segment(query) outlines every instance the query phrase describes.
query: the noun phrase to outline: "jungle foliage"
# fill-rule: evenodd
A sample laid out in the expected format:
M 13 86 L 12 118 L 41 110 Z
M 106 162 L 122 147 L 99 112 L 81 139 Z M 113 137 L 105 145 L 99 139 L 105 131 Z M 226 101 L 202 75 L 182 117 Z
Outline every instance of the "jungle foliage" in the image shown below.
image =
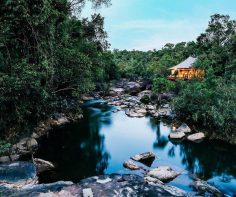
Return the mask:
M 91 16 L 91 19 L 77 17 L 87 1 L 85 0 L 22 0 L 2 0 L 0 3 L 0 107 L 0 131 L 5 131 L 10 128 L 14 131 L 13 127 L 17 125 L 17 130 L 25 130 L 24 126 L 34 125 L 40 120 L 45 119 L 55 111 L 60 112 L 66 112 L 69 107 L 72 98 L 76 101 L 80 98 L 81 94 L 90 91 L 95 87 L 95 83 L 99 81 L 109 80 L 110 76 L 109 72 L 114 70 L 114 66 L 111 53 L 106 50 L 109 46 L 106 40 L 107 35 L 103 27 L 104 22 L 102 17 L 98 14 Z M 97 7 L 110 4 L 109 0 L 90 0 L 94 8 Z
M 184 42 L 176 44 L 167 44 L 160 50 L 146 51 L 148 52 L 138 51 L 125 51 L 114 50 L 115 61 L 118 67 L 120 76 L 134 78 L 140 76 L 151 79 L 153 83 L 153 92 L 158 93 L 174 91 L 178 94 L 173 101 L 174 107 L 180 119 L 208 128 L 213 133 L 217 133 L 229 137 L 236 134 L 235 128 L 236 128 L 236 69 L 236 21 L 231 19 L 226 15 L 214 14 L 210 20 L 207 30 L 199 36 L 196 41 L 186 43 Z M 202 80 L 196 80 L 196 79 L 184 81 L 179 80 L 174 82 L 168 81 L 167 77 L 169 73 L 168 68 L 176 65 L 190 56 L 199 58 L 195 66 L 205 70 L 207 76 Z

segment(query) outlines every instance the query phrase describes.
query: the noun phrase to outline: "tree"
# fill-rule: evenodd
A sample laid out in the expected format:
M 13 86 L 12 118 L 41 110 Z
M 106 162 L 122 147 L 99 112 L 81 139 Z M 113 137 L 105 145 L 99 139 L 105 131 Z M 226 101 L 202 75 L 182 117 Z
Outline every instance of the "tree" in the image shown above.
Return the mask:
M 0 2 L 0 88 L 1 92 L 0 99 L 0 130 L 6 131 L 13 130 L 24 130 L 31 125 L 35 125 L 39 121 L 46 118 L 56 111 L 65 112 L 70 109 L 69 105 L 71 99 L 77 101 L 82 93 L 91 91 L 95 86 L 96 81 L 104 78 L 107 74 L 106 62 L 108 58 L 106 52 L 108 45 L 106 39 L 107 35 L 103 28 L 103 18 L 98 14 L 92 16 L 91 20 L 85 19 L 81 19 L 75 16 L 75 12 L 79 13 L 87 1 L 83 0 L 38 0 L 34 1 L 26 0 L 4 0 Z M 110 0 L 91 0 L 93 7 L 98 7 L 104 4 L 108 5 Z

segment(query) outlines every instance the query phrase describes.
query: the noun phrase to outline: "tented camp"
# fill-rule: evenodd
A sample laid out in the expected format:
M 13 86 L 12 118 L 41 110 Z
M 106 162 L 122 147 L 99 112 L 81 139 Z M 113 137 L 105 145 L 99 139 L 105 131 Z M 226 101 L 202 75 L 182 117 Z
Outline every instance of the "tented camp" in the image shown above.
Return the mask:
M 170 80 L 183 79 L 202 78 L 204 77 L 204 70 L 194 68 L 194 63 L 196 62 L 197 58 L 190 57 L 186 59 L 186 60 L 175 66 L 168 69 L 171 71 L 171 75 L 168 76 L 169 81 Z

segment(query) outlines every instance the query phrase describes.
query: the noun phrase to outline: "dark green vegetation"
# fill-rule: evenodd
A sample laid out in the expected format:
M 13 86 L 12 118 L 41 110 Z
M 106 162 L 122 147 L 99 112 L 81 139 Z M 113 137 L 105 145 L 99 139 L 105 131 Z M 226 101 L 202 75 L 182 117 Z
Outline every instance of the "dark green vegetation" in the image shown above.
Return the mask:
M 112 75 L 108 75 L 110 70 L 114 71 L 110 52 L 107 52 L 108 44 L 106 40 L 106 33 L 103 28 L 103 18 L 99 15 L 94 15 L 89 19 L 82 19 L 75 17 L 81 10 L 87 1 L 85 0 L 38 0 L 34 1 L 28 0 L 2 0 L 0 3 L 0 103 L 0 132 L 9 136 L 16 135 L 17 131 L 24 131 L 25 127 L 30 128 L 30 125 L 34 126 L 39 120 L 45 119 L 54 112 L 77 112 L 76 103 L 81 94 L 93 90 L 95 86 L 95 82 L 101 82 L 105 80 L 109 80 Z M 104 4 L 108 5 L 110 0 L 90 0 L 95 8 Z
M 93 15 L 90 20 L 77 17 L 87 1 L 83 0 L 39 0 L 35 1 L 25 0 L 2 0 L 0 4 L 0 126 L 1 134 L 10 137 L 18 135 L 20 131 L 24 132 L 31 129 L 40 121 L 46 119 L 55 112 L 61 112 L 76 115 L 79 111 L 78 102 L 82 94 L 90 92 L 96 87 L 107 91 L 109 87 L 106 82 L 119 76 L 133 79 L 141 76 L 153 80 L 153 91 L 159 93 L 171 91 L 175 91 L 177 95 L 173 102 L 176 112 L 181 119 L 210 129 L 210 131 L 228 137 L 234 133 L 236 118 L 236 87 L 235 83 L 236 79 L 235 73 L 236 69 L 236 22 L 227 16 L 221 15 L 213 15 L 206 32 L 200 35 L 195 42 L 172 44 L 166 44 L 162 50 L 145 52 L 137 51 L 122 51 L 116 50 L 112 52 L 108 51 L 109 44 L 106 40 L 107 35 L 103 28 L 103 18 L 99 15 Z M 190 56 L 199 57 L 196 66 L 203 68 L 206 72 L 205 79 L 173 82 L 167 80 L 168 69 Z M 109 5 L 109 0 L 90 0 L 95 8 L 104 5 Z M 144 102 L 150 102 L 144 98 Z
M 114 51 L 114 60 L 119 68 L 119 72 L 122 77 L 126 77 L 135 78 L 139 76 L 152 79 L 153 84 L 153 91 L 158 93 L 171 91 L 175 91 L 177 95 L 173 102 L 176 111 L 179 117 L 185 121 L 207 128 L 211 133 L 224 138 L 231 139 L 232 135 L 236 136 L 235 127 L 236 129 L 236 40 L 236 20 L 231 20 L 229 16 L 216 14 L 212 16 L 208 27 L 205 32 L 198 37 L 196 42 L 172 44 L 166 44 L 162 50 L 156 51 L 157 50 L 144 52 L 138 51 Z M 205 70 L 206 74 L 204 80 L 195 80 L 171 82 L 166 79 L 168 75 L 168 69 L 184 60 L 190 56 L 199 57 L 196 66 Z

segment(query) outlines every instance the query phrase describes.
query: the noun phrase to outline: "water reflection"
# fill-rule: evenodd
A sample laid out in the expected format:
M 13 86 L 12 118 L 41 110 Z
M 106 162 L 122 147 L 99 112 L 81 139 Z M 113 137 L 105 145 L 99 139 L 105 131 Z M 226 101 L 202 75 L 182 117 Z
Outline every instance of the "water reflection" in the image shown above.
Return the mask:
M 185 169 L 202 179 L 207 180 L 217 185 L 224 191 L 236 192 L 236 163 L 234 158 L 236 157 L 235 147 L 217 142 L 204 142 L 197 144 L 185 141 L 179 144 L 171 142 L 168 137 L 171 128 L 150 117 L 140 118 L 130 118 L 126 116 L 124 112 L 112 113 L 115 108 L 96 102 L 90 102 L 85 105 L 84 113 L 85 117 L 78 124 L 70 125 L 63 129 L 56 130 L 50 134 L 47 138 L 43 139 L 39 151 L 36 156 L 56 163 L 56 170 L 52 173 L 47 173 L 41 177 L 41 182 L 48 182 L 60 180 L 70 180 L 76 182 L 83 178 L 100 174 L 110 173 L 125 172 L 122 165 L 125 160 L 136 154 L 148 151 L 153 151 L 159 159 L 154 162 L 153 166 L 164 165 L 169 165 L 180 169 Z M 182 182 L 189 179 L 182 176 L 176 181 Z
M 207 180 L 215 176 L 225 174 L 229 174 L 235 177 L 236 177 L 236 163 L 234 159 L 232 158 L 236 158 L 236 154 L 233 150 L 235 147 L 225 144 L 223 144 L 219 142 L 206 142 L 206 141 L 199 144 L 193 144 L 186 142 L 180 145 L 181 156 L 182 158 L 182 162 L 186 167 L 188 170 L 197 175 L 201 178 L 205 180 Z
M 37 151 L 36 157 L 40 157 L 53 162 L 56 166 L 56 170 L 52 172 L 47 172 L 41 175 L 40 180 L 42 182 L 50 182 L 60 180 L 68 180 L 72 181 L 77 182 L 83 178 L 100 174 L 104 174 L 104 172 L 108 165 L 108 161 L 110 157 L 109 153 L 105 151 L 104 142 L 105 137 L 100 132 L 101 127 L 105 125 L 108 126 L 112 124 L 110 113 L 110 107 L 100 105 L 99 108 L 89 107 L 85 109 L 84 118 L 79 124 L 69 125 L 64 128 L 53 131 L 50 135 L 42 139 L 40 143 L 41 145 L 38 152 Z

